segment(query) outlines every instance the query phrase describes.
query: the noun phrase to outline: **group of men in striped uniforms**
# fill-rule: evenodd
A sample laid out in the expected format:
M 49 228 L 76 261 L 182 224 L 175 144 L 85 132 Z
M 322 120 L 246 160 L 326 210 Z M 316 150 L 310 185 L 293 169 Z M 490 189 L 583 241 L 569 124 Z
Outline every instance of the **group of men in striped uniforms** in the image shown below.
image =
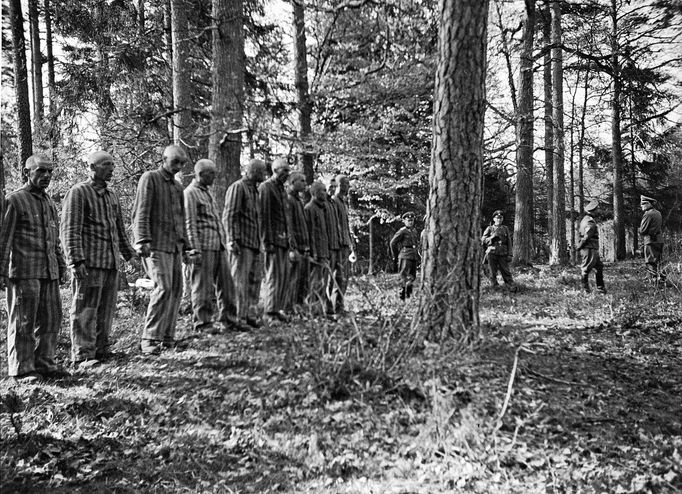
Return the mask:
M 7 287 L 8 322 L 8 374 L 19 381 L 28 382 L 70 375 L 53 360 L 62 311 L 59 290 L 71 271 L 72 304 L 70 310 L 71 355 L 74 366 L 87 369 L 111 357 L 109 337 L 115 310 L 121 262 L 138 255 L 153 286 L 141 336 L 141 353 L 151 356 L 176 345 L 175 329 L 183 286 L 182 261 L 189 267 L 194 328 L 199 331 L 240 330 L 285 322 L 298 305 L 322 301 L 325 314 L 343 313 L 350 252 L 354 251 L 348 223 L 347 199 L 349 179 L 341 174 L 330 184 L 329 194 L 319 182 L 311 186 L 312 200 L 304 207 L 301 195 L 307 189 L 303 174 L 291 171 L 285 158 L 274 161 L 271 177 L 265 181 L 266 165 L 262 160 L 250 160 L 242 178 L 229 186 L 221 219 L 209 188 L 216 178 L 216 165 L 208 159 L 199 160 L 194 167 L 194 181 L 184 190 L 175 177 L 189 159 L 182 148 L 170 145 L 163 151 L 161 168 L 144 173 L 138 183 L 133 214 L 133 246 L 128 240 L 118 198 L 108 187 L 114 168 L 113 156 L 101 150 L 87 156 L 91 179 L 73 186 L 65 197 L 60 224 L 56 206 L 46 192 L 55 166 L 46 156 L 33 155 L 25 162 L 26 185 L 8 196 L 0 234 L 0 288 Z M 263 319 L 259 318 L 257 310 L 263 267 L 264 271 Z M 217 317 L 215 323 L 213 302 L 217 301 Z M 312 204 L 321 215 L 311 215 Z

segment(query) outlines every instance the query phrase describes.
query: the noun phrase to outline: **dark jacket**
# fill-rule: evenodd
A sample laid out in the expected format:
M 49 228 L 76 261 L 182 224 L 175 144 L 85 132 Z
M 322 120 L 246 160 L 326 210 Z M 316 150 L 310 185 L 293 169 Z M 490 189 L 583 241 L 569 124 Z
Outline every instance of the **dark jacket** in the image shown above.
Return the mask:
M 662 215 L 657 209 L 650 209 L 645 211 L 640 224 L 639 232 L 642 236 L 642 245 L 655 244 L 659 244 L 663 243 L 661 232 L 662 226 Z
M 580 237 L 580 241 L 576 247 L 578 249 L 599 249 L 599 235 L 596 223 L 593 217 L 588 214 L 585 214 L 581 221 L 579 228 Z
M 494 247 L 489 252 L 494 255 L 505 256 L 511 255 L 512 251 L 512 239 L 508 229 L 505 225 L 496 226 L 492 225 L 487 227 L 483 234 L 481 241 L 485 247 Z M 498 241 L 493 242 L 494 237 L 497 237 Z
M 403 226 L 393 237 L 390 242 L 390 248 L 393 258 L 403 259 L 418 260 L 419 256 L 418 251 L 420 238 L 417 232 L 414 228 L 408 228 L 407 226 Z

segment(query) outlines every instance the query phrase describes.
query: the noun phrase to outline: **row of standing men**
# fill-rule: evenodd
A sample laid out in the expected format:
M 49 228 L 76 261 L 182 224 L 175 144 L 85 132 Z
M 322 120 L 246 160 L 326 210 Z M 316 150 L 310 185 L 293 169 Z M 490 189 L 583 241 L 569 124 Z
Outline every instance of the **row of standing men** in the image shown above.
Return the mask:
M 163 151 L 161 168 L 143 173 L 138 183 L 133 214 L 133 245 L 129 243 L 117 196 L 108 186 L 115 166 L 112 156 L 100 150 L 87 157 L 91 178 L 72 187 L 64 198 L 61 221 L 54 203 L 46 193 L 55 165 L 44 156 L 33 155 L 25 162 L 26 184 L 7 197 L 0 238 L 0 287 L 7 287 L 8 323 L 8 374 L 19 381 L 30 382 L 69 375 L 54 359 L 62 311 L 59 289 L 71 273 L 72 304 L 70 310 L 71 354 L 73 365 L 82 368 L 92 367 L 112 357 L 109 340 L 116 304 L 122 258 L 128 261 L 138 255 L 153 285 L 141 335 L 141 353 L 152 356 L 176 345 L 176 325 L 183 287 L 182 261 L 187 265 L 191 281 L 192 319 L 195 330 L 243 330 L 266 323 L 273 326 L 289 320 L 289 314 L 304 305 L 328 316 L 345 312 L 344 300 L 350 261 L 356 253 L 348 222 L 348 178 L 339 174 L 327 189 L 320 181 L 310 185 L 311 199 L 305 206 L 300 195 L 307 189 L 303 174 L 291 171 L 286 158 L 273 161 L 271 177 L 266 180 L 266 162 L 255 159 L 248 163 L 243 177 L 228 188 L 221 219 L 210 190 L 218 171 L 214 162 L 202 158 L 194 166 L 194 180 L 185 190 L 175 177 L 189 159 L 182 148 L 170 145 Z M 263 316 L 259 318 L 258 301 L 263 283 Z

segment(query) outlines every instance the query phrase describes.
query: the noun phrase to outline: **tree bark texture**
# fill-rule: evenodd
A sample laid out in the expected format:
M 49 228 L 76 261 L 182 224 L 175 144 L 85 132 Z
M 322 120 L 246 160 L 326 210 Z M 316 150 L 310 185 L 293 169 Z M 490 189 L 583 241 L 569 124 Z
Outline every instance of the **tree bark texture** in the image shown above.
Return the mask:
M 532 253 L 533 195 L 533 150 L 534 146 L 533 129 L 534 120 L 533 109 L 533 46 L 535 19 L 535 0 L 526 0 L 526 16 L 524 20 L 524 26 L 521 57 L 520 55 L 519 96 L 516 129 L 516 139 L 517 145 L 516 158 L 517 170 L 516 185 L 513 257 L 516 264 L 526 265 L 530 264 Z
M 442 340 L 453 335 L 462 345 L 479 338 L 480 226 L 480 211 L 482 195 L 483 133 L 485 101 L 486 46 L 488 0 L 440 0 L 439 55 L 435 82 L 432 153 L 429 177 L 430 188 L 427 206 L 427 218 L 422 293 L 415 321 L 427 330 L 431 338 Z
M 42 68 L 42 57 L 40 40 L 39 17 L 37 0 L 28 0 L 28 12 L 31 41 L 32 69 L 33 94 L 34 112 L 34 131 L 40 129 L 44 114 L 44 98 Z
M 625 239 L 624 216 L 623 175 L 623 157 L 621 133 L 621 109 L 620 100 L 622 89 L 621 85 L 618 38 L 618 19 L 617 0 L 611 0 L 612 31 L 611 36 L 611 68 L 613 84 L 613 89 L 611 102 L 612 120 L 612 157 L 613 179 L 613 201 L 615 245 L 616 258 L 620 260 L 624 259 L 626 254 Z
M 543 12 L 543 43 L 545 51 L 543 70 L 544 104 L 544 144 L 546 183 L 547 229 L 548 239 L 552 239 L 553 223 L 554 177 L 553 165 L 554 146 L 553 142 L 554 138 L 552 96 L 552 59 L 550 47 L 551 45 L 551 14 L 548 0 L 546 6 Z
M 565 185 L 564 162 L 565 149 L 564 140 L 563 72 L 563 52 L 561 46 L 562 40 L 561 9 L 559 0 L 554 0 L 551 5 L 552 15 L 552 74 L 553 100 L 554 146 L 554 178 L 554 195 L 552 204 L 553 230 L 550 245 L 550 264 L 566 264 L 568 259 L 567 253 L 565 205 Z
M 294 0 L 293 5 L 294 33 L 294 59 L 295 63 L 294 80 L 298 99 L 299 121 L 299 135 L 301 148 L 300 157 L 302 168 L 308 184 L 313 183 L 314 173 L 313 165 L 314 157 L 310 140 L 312 136 L 312 104 L 309 92 L 305 21 L 305 9 L 304 0 Z
M 242 144 L 242 136 L 245 65 L 243 19 L 243 0 L 213 0 L 213 18 L 216 25 L 213 31 L 212 108 L 211 123 L 211 134 L 209 142 L 209 158 L 215 162 L 218 168 L 218 173 L 214 187 L 214 196 L 221 211 L 224 201 L 224 196 L 228 186 L 240 177 L 240 159 Z
M 173 63 L 173 46 L 172 25 L 171 2 L 170 0 L 163 0 L 163 25 L 165 56 L 168 64 L 171 68 L 170 77 L 172 81 L 173 75 L 172 65 Z M 174 126 L 174 116 L 167 119 L 167 128 L 169 140 L 173 140 Z M 174 102 L 174 91 L 171 83 L 168 89 L 170 94 L 168 100 L 169 108 L 173 108 Z
M 21 0 L 9 0 L 13 48 L 14 70 L 17 116 L 17 122 L 19 139 L 18 168 L 22 169 L 25 162 L 32 154 L 32 137 L 28 82 L 28 76 L 26 56 L 23 17 L 21 6 Z
M 584 90 L 580 121 L 580 131 L 578 143 L 578 185 L 579 207 L 579 216 L 582 217 L 584 210 L 585 201 L 584 192 L 584 151 L 586 127 L 586 118 L 588 99 L 590 72 L 586 71 L 583 89 Z
M 190 146 L 192 120 L 191 111 L 190 74 L 187 60 L 189 51 L 188 25 L 187 12 L 188 7 L 185 0 L 171 0 L 171 22 L 173 73 L 173 108 L 174 112 L 173 123 L 173 143 L 188 151 Z M 184 186 L 188 185 L 192 178 L 193 162 L 189 159 L 182 171 Z
M 52 119 L 54 119 L 57 111 L 56 104 L 56 88 L 54 63 L 53 44 L 52 21 L 52 13 L 50 0 L 44 0 L 44 18 L 46 33 L 46 55 L 48 87 L 49 109 L 49 113 Z

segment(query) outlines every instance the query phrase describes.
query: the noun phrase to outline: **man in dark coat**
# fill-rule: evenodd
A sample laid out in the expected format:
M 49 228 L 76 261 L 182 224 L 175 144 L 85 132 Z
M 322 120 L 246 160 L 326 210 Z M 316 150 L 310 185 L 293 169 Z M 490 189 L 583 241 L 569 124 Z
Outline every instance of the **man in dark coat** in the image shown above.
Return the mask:
M 660 268 L 663 248 L 662 229 L 662 216 L 658 208 L 658 202 L 653 198 L 641 195 L 640 206 L 644 214 L 640 223 L 639 232 L 642 236 L 642 249 L 647 271 L 648 278 L 655 283 L 661 282 L 665 283 L 666 279 L 666 275 Z
M 419 235 L 414 227 L 415 214 L 411 212 L 407 212 L 402 215 L 404 225 L 393 237 L 390 242 L 390 250 L 396 264 L 398 264 L 399 274 L 402 281 L 399 296 L 402 301 L 411 296 L 416 275 L 417 267 L 419 260 L 419 255 L 418 251 L 420 239 Z
M 505 283 L 509 287 L 514 287 L 514 282 L 509 267 L 512 257 L 512 240 L 511 235 L 507 227 L 502 224 L 504 218 L 502 210 L 496 210 L 493 214 L 493 224 L 487 227 L 483 234 L 481 241 L 486 250 L 486 256 L 490 271 L 491 286 L 498 286 L 497 273 L 500 272 Z
M 589 278 L 589 274 L 592 269 L 595 269 L 597 290 L 602 293 L 606 293 L 603 275 L 603 265 L 599 255 L 599 235 L 597 225 L 593 216 L 596 212 L 599 205 L 598 201 L 594 200 L 589 203 L 585 206 L 585 214 L 581 221 L 579 228 L 580 240 L 576 248 L 581 254 L 581 280 L 582 286 L 585 292 L 590 292 Z

